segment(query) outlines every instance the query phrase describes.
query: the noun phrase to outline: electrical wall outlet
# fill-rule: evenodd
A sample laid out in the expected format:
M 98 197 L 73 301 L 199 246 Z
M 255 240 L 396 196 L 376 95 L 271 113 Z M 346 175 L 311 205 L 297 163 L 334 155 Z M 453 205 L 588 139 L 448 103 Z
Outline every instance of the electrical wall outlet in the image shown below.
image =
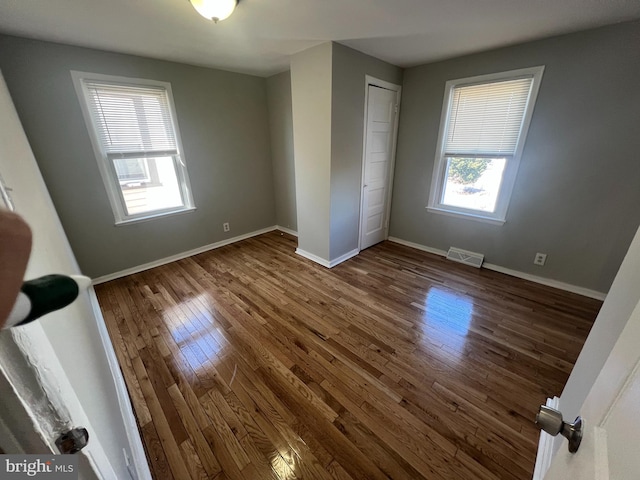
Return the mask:
M 547 258 L 547 254 L 543 253 L 536 253 L 534 260 L 534 262 L 533 262 L 535 265 L 544 266 Z
M 229 232 L 230 230 L 230 226 L 228 222 L 224 222 L 226 223 L 223 223 L 223 231 L 225 232 Z

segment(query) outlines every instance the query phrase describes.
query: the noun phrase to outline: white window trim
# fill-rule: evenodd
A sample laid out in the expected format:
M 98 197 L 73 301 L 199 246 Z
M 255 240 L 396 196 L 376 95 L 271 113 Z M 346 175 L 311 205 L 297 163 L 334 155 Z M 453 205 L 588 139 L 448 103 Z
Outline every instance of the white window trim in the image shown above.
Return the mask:
M 191 212 L 196 209 L 193 199 L 191 186 L 185 162 L 179 127 L 170 83 L 154 80 L 108 75 L 77 71 L 70 71 L 72 80 L 77 94 L 87 129 L 101 176 L 106 188 L 106 192 L 115 217 L 115 225 L 123 225 L 156 219 L 160 217 Z M 166 89 L 178 150 L 178 164 L 176 170 L 184 201 L 184 205 L 177 207 L 151 211 L 139 214 L 127 215 L 124 205 L 124 199 L 115 169 L 109 160 L 97 136 L 93 118 L 90 113 L 88 105 L 88 93 L 84 83 L 85 80 L 96 81 L 121 85 L 127 85 L 147 87 L 154 86 Z
M 453 80 L 446 82 L 436 153 L 427 208 L 431 212 L 460 218 L 464 218 L 499 225 L 504 225 L 519 166 L 544 71 L 544 66 L 533 67 L 466 78 Z M 445 137 L 449 124 L 449 111 L 452 99 L 454 87 L 516 79 L 529 76 L 533 77 L 532 87 L 529 96 L 516 148 L 513 157 L 508 159 L 506 164 L 502 183 L 496 204 L 495 212 L 486 212 L 441 204 L 444 186 L 444 176 L 446 172 L 446 160 L 444 156 L 445 142 Z

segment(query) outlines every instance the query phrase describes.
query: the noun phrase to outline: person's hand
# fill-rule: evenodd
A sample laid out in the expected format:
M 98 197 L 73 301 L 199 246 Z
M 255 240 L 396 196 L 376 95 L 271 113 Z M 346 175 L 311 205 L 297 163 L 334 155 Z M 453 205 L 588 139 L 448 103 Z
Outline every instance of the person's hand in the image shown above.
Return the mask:
M 18 215 L 0 208 L 0 330 L 4 325 L 6 320 L 12 310 L 19 292 L 22 285 L 31 250 L 32 240 L 31 229 L 23 219 Z

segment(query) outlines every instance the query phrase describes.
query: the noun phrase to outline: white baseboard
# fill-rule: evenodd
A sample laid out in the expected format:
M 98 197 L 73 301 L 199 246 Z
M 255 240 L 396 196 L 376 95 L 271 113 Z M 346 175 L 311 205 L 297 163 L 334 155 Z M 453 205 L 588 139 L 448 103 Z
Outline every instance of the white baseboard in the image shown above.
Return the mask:
M 542 480 L 550 466 L 553 458 L 555 438 L 543 431 L 541 431 L 539 441 L 533 477 L 532 480 Z M 547 399 L 546 406 L 557 410 L 559 407 L 559 398 L 557 397 Z
M 359 254 L 359 250 L 357 248 L 333 260 L 329 261 L 318 256 L 297 248 L 295 253 L 327 268 L 332 268 L 337 265 Z
M 396 243 L 413 248 L 430 253 L 441 256 L 445 257 L 447 256 L 447 252 L 443 250 L 437 249 L 412 242 L 408 241 L 395 237 L 388 237 L 389 241 Z
M 134 469 L 137 480 L 151 480 L 152 478 L 149 466 L 147 460 L 131 402 L 122 372 L 102 314 L 96 294 L 94 289 L 91 286 L 88 290 L 89 301 L 95 317 L 98 330 L 115 386 L 120 410 L 122 414 L 125 430 L 129 444 L 129 451 L 123 448 L 131 458 L 133 464 L 128 467 Z
M 327 268 L 331 268 L 330 261 L 329 261 L 318 256 L 297 248 L 295 252 L 297 254 L 312 261 L 321 265 Z
M 160 259 L 141 265 L 110 274 L 96 278 L 91 281 L 95 285 L 140 272 L 176 261 L 211 250 L 259 235 L 275 230 L 277 227 L 273 226 L 238 236 L 218 242 Z
M 275 228 L 276 229 L 296 237 L 298 236 L 298 232 L 282 226 L 278 225 L 276 225 Z
M 331 268 L 359 254 L 359 249 L 355 249 L 333 260 L 327 261 L 327 260 L 305 251 L 300 249 L 296 249 L 296 253 L 323 266 L 327 268 Z M 298 232 L 279 225 L 276 225 L 275 229 L 282 231 L 298 238 Z
M 509 269 L 501 266 L 488 263 L 484 263 L 483 268 L 495 271 L 537 283 L 584 296 L 602 301 L 606 298 L 607 294 L 602 292 L 597 291 L 574 285 L 563 282 L 534 275 Z
M 599 300 L 604 300 L 607 294 L 605 293 L 570 284 L 563 282 L 534 275 L 514 270 L 490 263 L 483 263 L 482 268 L 495 271 L 526 280 L 536 283 L 592 298 Z M 396 243 L 434 254 L 446 257 L 447 251 L 437 249 L 412 242 L 407 241 L 394 237 L 389 237 L 388 240 Z
M 359 249 L 355 249 L 329 262 L 330 267 L 328 268 L 331 268 L 349 259 L 354 257 L 359 254 Z

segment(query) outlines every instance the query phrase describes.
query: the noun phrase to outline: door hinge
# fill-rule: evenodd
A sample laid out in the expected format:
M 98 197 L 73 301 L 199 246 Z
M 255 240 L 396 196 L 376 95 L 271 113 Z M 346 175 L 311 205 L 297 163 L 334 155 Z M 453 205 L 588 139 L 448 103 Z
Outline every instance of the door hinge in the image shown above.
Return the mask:
M 80 451 L 88 444 L 89 436 L 88 431 L 82 427 L 78 427 L 62 433 L 55 441 L 57 447 L 62 454 L 74 454 Z
M 398 113 L 399 107 L 399 106 L 397 103 L 395 106 L 395 113 Z

